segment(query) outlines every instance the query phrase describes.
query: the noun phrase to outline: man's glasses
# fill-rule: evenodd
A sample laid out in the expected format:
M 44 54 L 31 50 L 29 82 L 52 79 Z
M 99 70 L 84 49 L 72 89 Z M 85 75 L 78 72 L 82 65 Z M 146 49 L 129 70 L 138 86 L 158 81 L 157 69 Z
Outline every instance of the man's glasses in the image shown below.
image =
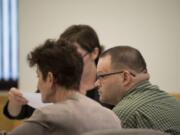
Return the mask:
M 96 80 L 100 80 L 104 78 L 105 77 L 109 76 L 123 73 L 125 71 L 119 71 L 115 72 L 107 73 L 101 74 L 97 74 L 96 79 Z M 131 72 L 129 72 L 133 77 L 137 76 Z

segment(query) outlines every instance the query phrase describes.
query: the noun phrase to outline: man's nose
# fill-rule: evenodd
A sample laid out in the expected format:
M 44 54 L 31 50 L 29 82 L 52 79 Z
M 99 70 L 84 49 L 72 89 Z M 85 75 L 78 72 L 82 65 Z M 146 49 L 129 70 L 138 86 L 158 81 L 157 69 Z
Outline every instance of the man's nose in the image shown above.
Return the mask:
M 96 80 L 95 85 L 95 87 L 99 88 L 101 85 L 100 80 Z

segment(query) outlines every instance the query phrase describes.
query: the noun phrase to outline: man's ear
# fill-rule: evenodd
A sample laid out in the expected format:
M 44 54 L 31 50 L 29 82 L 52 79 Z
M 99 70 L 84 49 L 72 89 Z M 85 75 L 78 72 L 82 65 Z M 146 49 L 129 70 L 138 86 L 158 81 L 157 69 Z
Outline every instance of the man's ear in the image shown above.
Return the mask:
M 96 61 L 97 56 L 98 58 L 99 52 L 99 48 L 95 47 L 92 53 L 91 54 L 91 55 L 94 61 L 95 59 Z
M 131 83 L 132 79 L 132 78 L 129 72 L 128 71 L 124 71 L 123 74 L 123 82 L 124 86 L 127 86 Z

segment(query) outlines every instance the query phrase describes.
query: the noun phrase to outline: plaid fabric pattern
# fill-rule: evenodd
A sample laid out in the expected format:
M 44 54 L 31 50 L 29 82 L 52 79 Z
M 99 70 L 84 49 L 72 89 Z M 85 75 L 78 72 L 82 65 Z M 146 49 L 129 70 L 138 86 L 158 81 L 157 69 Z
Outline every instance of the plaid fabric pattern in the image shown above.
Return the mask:
M 160 90 L 157 86 L 153 85 L 148 81 L 145 81 L 140 83 L 125 96 L 123 98 L 113 109 L 113 110 L 120 119 L 122 123 L 122 127 L 127 128 L 147 128 L 160 130 L 169 133 L 173 135 L 180 135 L 180 101 L 178 100 L 174 97 L 169 95 L 165 92 Z

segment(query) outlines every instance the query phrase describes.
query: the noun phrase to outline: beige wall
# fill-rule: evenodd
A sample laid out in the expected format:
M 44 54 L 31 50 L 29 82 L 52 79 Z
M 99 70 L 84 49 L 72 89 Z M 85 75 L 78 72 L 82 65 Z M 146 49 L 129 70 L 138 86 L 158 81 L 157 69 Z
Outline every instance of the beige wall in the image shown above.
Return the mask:
M 103 43 L 108 48 L 117 45 L 130 45 L 139 49 L 145 57 L 151 77 L 151 82 L 158 85 L 163 89 L 169 92 L 180 92 L 180 59 L 180 6 L 180 0 L 19 0 L 20 26 L 19 24 L 20 32 L 20 88 L 23 90 L 30 91 L 36 89 L 36 76 L 32 69 L 29 68 L 26 61 L 26 55 L 30 50 L 48 38 L 57 38 L 65 28 L 73 24 L 89 24 L 97 31 L 102 45 Z

